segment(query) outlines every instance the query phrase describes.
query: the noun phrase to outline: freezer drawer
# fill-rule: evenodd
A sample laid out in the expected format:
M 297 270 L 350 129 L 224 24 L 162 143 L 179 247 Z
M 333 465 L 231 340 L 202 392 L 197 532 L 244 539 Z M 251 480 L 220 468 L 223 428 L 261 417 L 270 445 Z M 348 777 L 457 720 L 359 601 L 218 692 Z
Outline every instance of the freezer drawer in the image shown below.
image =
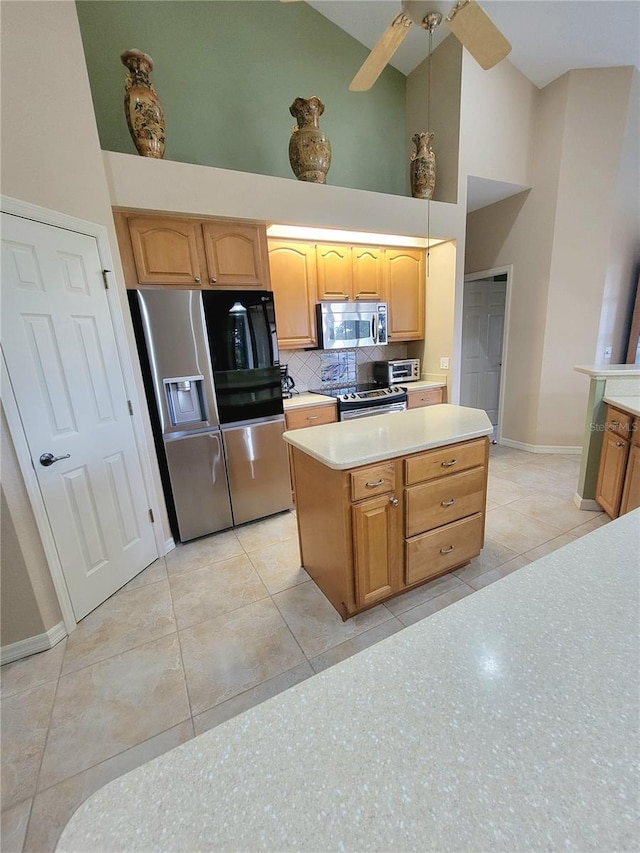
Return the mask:
M 177 438 L 165 439 L 165 449 L 181 542 L 231 527 L 233 523 L 220 431 L 215 431 Z
M 282 438 L 284 430 L 284 417 L 242 425 L 223 427 L 222 431 L 225 448 L 234 521 L 236 525 L 291 508 L 291 487 L 286 445 Z

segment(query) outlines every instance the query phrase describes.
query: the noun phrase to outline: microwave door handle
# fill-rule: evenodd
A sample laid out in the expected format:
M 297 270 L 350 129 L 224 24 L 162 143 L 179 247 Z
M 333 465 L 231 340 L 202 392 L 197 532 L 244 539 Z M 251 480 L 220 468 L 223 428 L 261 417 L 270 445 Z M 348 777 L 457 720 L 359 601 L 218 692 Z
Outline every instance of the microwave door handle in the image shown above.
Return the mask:
M 374 313 L 371 323 L 371 333 L 374 344 L 377 344 L 377 321 L 376 314 Z

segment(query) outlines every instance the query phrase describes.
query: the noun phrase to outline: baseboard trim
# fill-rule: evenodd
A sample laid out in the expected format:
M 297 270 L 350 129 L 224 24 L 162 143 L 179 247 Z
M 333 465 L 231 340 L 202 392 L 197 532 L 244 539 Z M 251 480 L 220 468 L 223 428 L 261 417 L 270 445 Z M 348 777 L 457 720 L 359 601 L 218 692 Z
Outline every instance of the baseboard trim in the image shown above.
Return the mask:
M 581 510 L 592 511 L 598 511 L 603 512 L 602 508 L 595 500 L 587 499 L 582 498 L 577 492 L 574 495 L 573 501 L 577 508 Z
M 51 649 L 68 635 L 63 622 L 59 622 L 46 632 L 35 636 L 24 639 L 0 648 L 0 665 L 2 665 L 13 662 L 37 653 Z
M 164 544 L 164 553 L 165 555 L 176 548 L 176 544 L 173 537 L 169 537 Z
M 566 446 L 544 445 L 535 445 L 517 441 L 501 437 L 498 442 L 498 444 L 533 453 L 544 454 L 582 454 L 582 446 Z

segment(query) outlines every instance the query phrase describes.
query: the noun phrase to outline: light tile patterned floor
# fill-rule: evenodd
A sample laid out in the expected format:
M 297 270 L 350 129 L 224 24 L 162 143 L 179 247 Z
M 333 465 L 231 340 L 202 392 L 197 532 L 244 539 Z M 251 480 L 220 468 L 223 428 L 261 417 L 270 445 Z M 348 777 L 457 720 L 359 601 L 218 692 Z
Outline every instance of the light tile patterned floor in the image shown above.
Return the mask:
M 609 520 L 603 513 L 578 511 L 573 503 L 580 457 L 569 455 L 536 455 L 496 445 L 491 450 L 486 544 L 480 556 L 468 565 L 344 623 L 300 566 L 294 513 L 287 513 L 184 545 L 160 559 L 83 620 L 72 636 L 51 650 L 1 668 L 2 747 L 2 851 L 51 851 L 74 809 L 96 789 L 112 779 L 266 699 L 551 552 Z

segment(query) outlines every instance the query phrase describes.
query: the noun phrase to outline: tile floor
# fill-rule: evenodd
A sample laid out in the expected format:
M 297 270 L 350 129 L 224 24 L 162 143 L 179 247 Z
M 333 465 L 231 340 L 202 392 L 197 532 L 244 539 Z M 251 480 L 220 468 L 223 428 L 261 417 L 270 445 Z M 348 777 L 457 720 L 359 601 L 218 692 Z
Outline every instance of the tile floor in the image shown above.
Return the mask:
M 497 445 L 491 451 L 485 546 L 480 556 L 463 568 L 344 622 L 300 567 L 294 513 L 287 513 L 184 545 L 152 565 L 82 621 L 70 637 L 51 650 L 1 668 L 2 754 L 2 851 L 51 851 L 74 809 L 96 789 L 116 777 L 266 699 L 518 569 L 608 521 L 604 513 L 579 511 L 572 502 L 579 470 L 579 456 L 531 454 Z

